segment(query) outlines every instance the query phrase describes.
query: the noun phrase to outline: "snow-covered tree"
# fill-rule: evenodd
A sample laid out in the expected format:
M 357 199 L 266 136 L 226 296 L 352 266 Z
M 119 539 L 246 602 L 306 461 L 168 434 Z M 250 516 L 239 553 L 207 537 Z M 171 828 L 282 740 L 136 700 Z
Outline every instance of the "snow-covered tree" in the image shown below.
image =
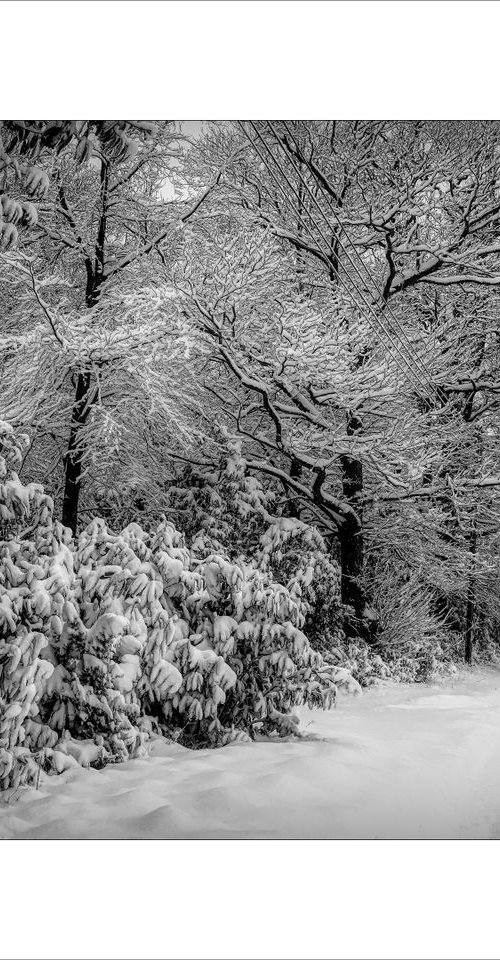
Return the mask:
M 74 158 L 71 144 L 52 163 L 49 191 L 37 229 L 16 255 L 10 255 L 3 263 L 3 290 L 8 336 L 5 346 L 9 390 L 20 355 L 41 371 L 40 377 L 31 377 L 32 397 L 26 397 L 22 410 L 5 395 L 4 404 L 12 409 L 11 417 L 37 434 L 30 456 L 31 469 L 53 488 L 64 524 L 76 531 L 82 485 L 92 457 L 95 463 L 115 449 L 135 451 L 139 443 L 151 453 L 160 439 L 150 437 L 157 401 L 164 391 L 157 387 L 155 397 L 137 397 L 136 388 L 145 354 L 145 341 L 135 331 L 138 313 L 142 314 L 142 329 L 156 313 L 156 331 L 151 338 L 147 364 L 153 372 L 149 384 L 167 382 L 167 368 L 175 375 L 178 335 L 169 340 L 171 310 L 159 317 L 154 275 L 148 265 L 153 255 L 163 264 L 177 255 L 183 224 L 196 210 L 203 196 L 191 201 L 163 198 L 165 181 L 181 153 L 176 125 L 163 121 L 152 127 L 134 151 L 105 149 L 89 127 L 90 158 L 86 163 Z M 131 401 L 127 412 L 117 399 L 122 387 L 119 381 L 128 362 Z M 166 416 L 158 409 L 158 430 L 160 434 L 167 420 L 179 422 L 182 415 Z M 122 433 L 125 420 L 134 439 L 126 444 Z M 109 477 L 102 470 L 94 486 L 104 485 Z M 52 481 L 43 471 L 48 462 L 54 469 Z M 131 414 L 139 428 L 134 435 Z M 137 471 L 146 466 L 138 457 Z
M 42 159 L 59 153 L 71 144 L 76 159 L 81 162 L 96 156 L 103 158 L 121 160 L 132 158 L 139 152 L 141 141 L 153 134 L 155 125 L 145 121 L 71 121 L 67 120 L 51 121 L 5 121 L 0 121 L 0 244 L 2 250 L 13 248 L 18 244 L 20 227 L 34 227 L 38 221 L 37 201 L 43 200 L 49 191 L 50 179 Z
M 210 170 L 225 152 L 237 158 L 225 171 L 223 195 L 213 199 L 212 245 L 204 247 L 201 224 L 184 293 L 213 342 L 218 382 L 207 385 L 246 442 L 246 457 L 262 474 L 279 479 L 295 506 L 313 502 L 324 523 L 328 506 L 337 513 L 330 524 L 339 545 L 344 600 L 353 607 L 363 628 L 374 604 L 366 605 L 364 569 L 379 535 L 373 530 L 379 502 L 391 502 L 403 521 L 416 511 L 424 528 L 427 509 L 452 512 L 457 491 L 472 504 L 487 487 L 488 537 L 497 529 L 497 507 L 493 507 L 496 473 L 483 457 L 464 458 L 458 451 L 471 448 L 478 421 L 483 423 L 482 451 L 497 407 L 496 345 L 490 310 L 498 282 L 498 251 L 494 236 L 500 212 L 498 194 L 498 156 L 495 124 L 319 122 L 246 124 L 248 151 L 236 157 L 234 144 L 245 142 L 233 124 L 209 134 L 201 151 Z M 472 562 L 466 538 L 458 536 L 449 571 L 478 566 L 476 546 Z M 427 554 L 424 582 L 431 582 L 443 542 L 437 533 Z M 207 257 L 197 276 L 200 247 Z M 199 274 L 209 275 L 211 282 L 200 286 Z

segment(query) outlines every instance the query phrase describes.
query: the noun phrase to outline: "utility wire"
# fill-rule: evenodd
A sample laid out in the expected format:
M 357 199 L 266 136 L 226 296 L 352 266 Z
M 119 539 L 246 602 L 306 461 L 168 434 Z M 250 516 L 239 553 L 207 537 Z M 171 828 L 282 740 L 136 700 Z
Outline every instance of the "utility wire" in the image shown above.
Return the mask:
M 345 235 L 368 278 L 372 281 L 378 298 L 383 299 L 375 280 L 370 273 L 368 268 L 359 254 L 353 241 L 349 235 L 345 226 L 340 219 L 334 206 L 330 194 L 320 179 L 321 176 L 327 182 L 327 178 L 318 167 L 317 173 L 310 165 L 305 158 L 300 161 L 305 163 L 320 189 L 322 196 L 326 198 L 329 208 Z M 411 344 L 393 311 L 389 302 L 385 301 L 387 310 L 400 332 L 401 338 L 409 349 L 413 349 Z M 467 162 L 475 158 L 482 148 L 477 146 L 465 154 L 459 154 L 455 159 Z M 275 138 L 286 152 L 292 163 L 292 154 L 285 142 L 274 129 L 270 121 L 266 121 L 272 131 Z M 295 146 L 295 151 L 300 160 L 302 152 L 296 137 L 288 125 L 287 121 L 282 122 Z M 417 353 L 415 356 L 426 376 L 430 374 Z M 435 331 L 434 333 L 434 345 L 435 343 Z M 297 169 L 294 163 L 293 168 Z
M 328 192 L 320 180 L 317 173 L 312 169 L 307 160 L 303 160 L 320 188 L 322 196 L 326 198 L 329 208 L 345 235 L 368 278 L 373 282 L 378 299 L 383 297 L 377 289 L 376 282 L 370 273 L 366 265 L 356 249 L 355 245 L 339 217 Z M 271 121 L 266 121 L 275 138 L 287 155 L 300 176 L 302 172 L 296 166 L 292 158 L 292 154 L 289 148 L 273 127 Z M 387 310 L 399 331 L 401 339 L 408 349 L 412 349 L 411 344 L 393 311 L 390 304 L 386 302 Z M 476 145 L 465 154 L 460 154 L 455 158 L 467 162 L 475 158 L 482 148 Z M 295 135 L 288 125 L 287 121 L 282 122 L 295 146 L 296 155 L 300 158 L 302 152 Z M 420 356 L 416 353 L 415 358 L 420 365 L 425 377 L 429 377 L 429 372 L 426 368 Z M 326 181 L 327 179 L 318 168 L 318 172 Z M 318 203 L 316 203 L 322 214 L 324 219 L 326 219 Z M 308 190 L 312 198 L 316 202 L 314 195 Z M 436 331 L 434 331 L 434 345 L 436 336 Z M 307 187 L 302 177 L 303 184 Z
M 398 353 L 407 369 L 402 368 L 393 353 L 392 357 L 405 377 L 409 379 L 413 386 L 424 401 L 428 401 L 427 395 L 423 394 L 419 383 L 407 358 L 401 353 L 397 341 L 393 336 L 392 332 L 387 330 L 381 320 L 375 313 L 373 308 L 355 282 L 350 276 L 349 279 L 375 320 L 376 324 L 380 324 L 391 346 L 385 342 L 378 328 L 374 326 L 366 315 L 337 269 L 331 261 L 331 253 L 329 242 L 308 210 L 308 215 L 326 246 L 327 253 L 319 246 L 319 251 L 329 267 L 336 275 L 340 284 L 345 288 L 349 296 L 361 314 L 372 329 L 377 337 L 391 354 L 391 347 Z M 257 147 L 245 131 L 247 137 L 260 157 L 266 168 L 278 185 L 292 211 L 309 234 L 316 246 L 318 246 L 318 240 L 291 201 L 282 184 Z M 301 204 L 301 198 L 281 166 L 253 123 L 250 121 L 256 133 L 273 161 L 295 195 Z
M 326 246 L 327 253 L 319 246 L 319 251 L 327 264 L 336 275 L 340 283 L 346 290 L 353 303 L 385 347 L 391 354 L 391 349 L 381 334 L 379 327 L 381 327 L 393 348 L 398 353 L 406 368 L 402 368 L 393 352 L 391 357 L 403 374 L 409 380 L 419 396 L 427 403 L 429 398 L 421 391 L 421 387 L 407 358 L 401 353 L 397 341 L 384 325 L 353 280 L 349 278 L 368 309 L 374 316 L 376 325 L 368 318 L 342 277 L 332 262 L 329 241 L 325 238 L 321 229 L 309 213 L 309 217 Z M 255 142 L 249 135 L 244 125 L 240 122 L 241 128 L 280 190 L 292 211 L 317 246 L 318 242 L 310 228 L 294 205 L 283 186 L 281 180 L 271 168 Z M 252 121 L 250 122 L 258 138 L 292 191 L 301 204 L 301 199 L 294 186 L 262 137 Z
M 304 186 L 330 231 L 331 226 L 320 204 L 308 185 L 300 170 L 295 163 L 290 152 L 275 130 L 270 120 L 268 125 L 273 135 L 289 159 L 294 169 L 300 178 Z M 363 269 L 366 276 L 375 289 L 377 300 L 382 299 L 382 295 L 377 289 L 375 280 L 370 273 L 356 249 L 354 244 L 338 215 L 323 187 L 320 185 L 323 196 L 327 197 L 329 206 L 340 228 L 344 233 Z M 413 356 L 411 352 L 412 346 L 404 330 L 399 323 L 388 303 L 386 303 L 387 310 L 399 332 L 399 339 L 409 355 L 411 362 L 417 359 L 421 369 L 420 374 L 427 378 L 429 373 L 418 355 Z M 338 243 L 362 283 L 364 278 L 341 240 L 337 235 Z M 295 144 L 298 153 L 300 149 L 295 138 L 284 121 L 283 123 Z M 391 331 L 397 336 L 395 331 Z

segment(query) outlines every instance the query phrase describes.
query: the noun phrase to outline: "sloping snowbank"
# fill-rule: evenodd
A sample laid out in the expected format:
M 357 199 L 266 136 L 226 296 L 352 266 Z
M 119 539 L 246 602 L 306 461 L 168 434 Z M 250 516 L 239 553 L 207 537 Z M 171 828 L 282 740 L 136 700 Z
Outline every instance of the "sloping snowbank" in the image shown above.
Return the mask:
M 71 769 L 58 777 L 42 777 L 38 791 L 26 791 L 17 802 L 0 805 L 0 838 L 322 838 L 447 839 L 500 837 L 500 674 L 495 671 L 471 672 L 443 685 L 384 685 L 355 698 L 342 698 L 337 708 L 329 712 L 302 710 L 302 717 L 308 732 L 323 739 L 237 744 L 217 750 L 192 751 L 158 740 L 152 744 L 150 757 L 96 770 Z

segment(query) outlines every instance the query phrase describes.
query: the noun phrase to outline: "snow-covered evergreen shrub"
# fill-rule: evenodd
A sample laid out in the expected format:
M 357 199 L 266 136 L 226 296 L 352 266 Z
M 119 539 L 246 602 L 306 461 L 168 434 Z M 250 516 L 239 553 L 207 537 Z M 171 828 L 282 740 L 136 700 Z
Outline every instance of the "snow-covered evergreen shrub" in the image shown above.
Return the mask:
M 217 606 L 217 613 L 205 621 L 202 641 L 222 654 L 236 676 L 236 682 L 229 691 L 221 716 L 225 721 L 252 734 L 256 724 L 261 732 L 290 732 L 297 729 L 297 721 L 289 712 L 302 703 L 317 706 L 328 706 L 334 701 L 337 685 L 344 685 L 352 690 L 359 688 L 347 671 L 328 665 L 319 653 L 313 650 L 303 631 L 306 610 L 299 595 L 273 580 L 254 564 L 228 564 L 223 557 L 214 555 L 204 562 L 204 578 L 213 606 Z
M 57 765 L 52 749 L 58 740 L 57 735 L 40 720 L 39 703 L 44 686 L 52 671 L 52 665 L 43 656 L 49 642 L 57 642 L 61 633 L 65 607 L 71 590 L 72 556 L 67 541 L 67 531 L 52 522 L 52 502 L 37 484 L 22 485 L 16 472 L 21 462 L 26 437 L 15 438 L 11 426 L 2 422 L 0 426 L 0 514 L 1 518 L 0 563 L 0 787 L 6 789 L 33 780 L 37 773 L 41 750 L 45 761 Z
M 257 478 L 248 474 L 245 460 L 241 452 L 241 442 L 222 434 L 226 450 L 217 469 L 200 468 L 189 465 L 180 472 L 177 483 L 170 486 L 168 493 L 168 513 L 195 549 L 221 549 L 233 558 L 252 556 L 259 548 L 261 535 L 267 525 L 273 521 L 273 508 L 277 498 L 272 490 L 264 488 Z
M 259 548 L 255 555 L 260 569 L 271 570 L 275 579 L 286 584 L 292 595 L 300 598 L 304 611 L 304 630 L 315 648 L 324 652 L 343 642 L 342 612 L 340 585 L 340 567 L 333 558 L 324 539 L 316 528 L 295 518 L 281 517 L 270 520 L 260 538 Z
M 248 475 L 238 440 L 226 441 L 227 456 L 219 472 L 211 474 L 190 467 L 183 471 L 181 484 L 170 489 L 170 500 L 173 516 L 195 545 L 208 549 L 220 546 L 221 541 L 227 544 L 231 556 L 240 557 L 244 553 L 251 558 L 258 569 L 265 572 L 275 581 L 285 585 L 293 598 L 299 600 L 303 622 L 302 630 L 313 648 L 322 654 L 325 661 L 339 668 L 347 669 L 362 687 L 391 676 L 391 669 L 372 645 L 360 639 L 347 639 L 343 627 L 345 609 L 341 604 L 340 567 L 331 547 L 315 527 L 296 518 L 277 515 L 276 497 L 271 491 L 265 490 L 257 479 Z
M 147 532 L 134 522 L 118 533 L 109 531 L 104 521 L 96 518 L 74 543 L 69 532 L 53 519 L 53 503 L 38 484 L 22 485 L 14 468 L 21 462 L 24 440 L 17 441 L 8 425 L 1 425 L 0 475 L 1 556 L 0 583 L 0 786 L 14 787 L 34 779 L 41 768 L 57 773 L 76 763 L 97 765 L 142 755 L 146 738 L 156 729 L 191 745 L 218 744 L 262 734 L 298 733 L 298 722 L 291 710 L 301 703 L 330 706 L 339 685 L 358 689 L 347 671 L 327 662 L 311 646 L 302 629 L 311 608 L 307 596 L 321 543 L 305 525 L 274 520 L 265 512 L 263 490 L 250 479 L 238 478 L 254 529 L 255 554 L 249 561 L 210 538 L 207 528 L 188 549 L 183 535 L 167 519 Z M 305 537 L 311 557 L 300 550 L 286 554 L 286 543 Z M 277 582 L 276 572 L 287 577 L 287 585 Z M 262 535 L 262 522 L 268 523 L 267 533 Z
M 329 705 L 333 701 L 337 682 L 350 684 L 346 673 L 327 666 L 319 654 L 314 653 L 300 629 L 304 616 L 299 603 L 285 587 L 275 583 L 254 565 L 234 562 L 220 552 L 201 556 L 186 547 L 183 536 L 166 520 L 151 534 L 132 524 L 119 534 L 110 533 L 102 521 L 94 521 L 80 539 L 79 550 L 80 609 L 84 623 L 89 627 L 94 618 L 107 616 L 114 639 L 112 672 L 121 697 L 143 717 L 153 718 L 164 731 L 178 733 L 189 743 L 223 743 L 243 734 L 252 735 L 256 721 L 270 730 L 296 729 L 296 724 L 284 715 L 301 702 Z
M 303 631 L 314 649 L 320 652 L 327 661 L 348 669 L 362 686 L 387 678 L 391 672 L 378 653 L 365 641 L 345 638 L 343 626 L 346 611 L 341 602 L 339 563 L 331 547 L 315 527 L 296 518 L 280 515 L 277 494 L 271 489 L 265 489 L 256 477 L 249 475 L 239 441 L 221 433 L 225 453 L 218 470 L 190 466 L 184 467 L 167 492 L 168 514 L 184 533 L 188 542 L 197 553 L 219 551 L 244 564 L 250 560 L 276 582 L 286 585 L 293 598 L 299 598 L 304 619 Z
M 326 662 L 347 670 L 362 687 L 391 677 L 391 668 L 372 645 L 363 640 L 346 638 L 343 627 L 345 609 L 341 603 L 340 568 L 331 548 L 315 527 L 296 518 L 277 515 L 276 504 L 277 497 L 269 490 L 265 490 L 257 479 L 248 475 L 239 441 L 226 439 L 227 455 L 219 471 L 211 474 L 191 467 L 182 471 L 182 483 L 170 489 L 172 514 L 195 546 L 218 548 L 223 540 L 232 557 L 250 556 L 258 569 L 267 573 L 275 581 L 286 585 L 292 597 L 299 600 L 303 619 L 303 631 L 312 647 L 321 653 Z
M 278 498 L 272 490 L 265 489 L 256 477 L 249 475 L 239 441 L 226 438 L 226 455 L 218 472 L 209 473 L 189 467 L 182 473 L 182 486 L 172 487 L 169 493 L 172 515 L 195 549 L 223 549 L 234 559 L 253 560 L 258 568 L 269 573 L 275 581 L 287 585 L 292 594 L 300 596 L 305 612 L 305 632 L 315 648 L 325 651 L 342 639 L 342 615 L 340 595 L 340 572 L 338 563 L 324 539 L 316 528 L 298 519 L 282 515 L 276 502 Z

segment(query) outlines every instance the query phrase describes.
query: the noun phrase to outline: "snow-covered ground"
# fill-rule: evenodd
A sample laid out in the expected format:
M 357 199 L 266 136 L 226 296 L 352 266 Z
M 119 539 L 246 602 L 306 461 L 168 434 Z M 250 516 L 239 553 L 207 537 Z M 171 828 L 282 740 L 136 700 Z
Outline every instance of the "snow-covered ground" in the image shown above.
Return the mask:
M 99 770 L 72 769 L 57 777 L 42 777 L 38 790 L 25 791 L 18 801 L 0 805 L 0 838 L 376 838 L 395 839 L 500 838 L 500 672 L 479 670 L 439 685 L 384 685 L 355 698 L 343 697 L 334 711 L 301 711 L 307 731 L 320 739 L 237 744 L 217 750 L 190 751 L 158 740 L 153 743 L 150 757 Z

